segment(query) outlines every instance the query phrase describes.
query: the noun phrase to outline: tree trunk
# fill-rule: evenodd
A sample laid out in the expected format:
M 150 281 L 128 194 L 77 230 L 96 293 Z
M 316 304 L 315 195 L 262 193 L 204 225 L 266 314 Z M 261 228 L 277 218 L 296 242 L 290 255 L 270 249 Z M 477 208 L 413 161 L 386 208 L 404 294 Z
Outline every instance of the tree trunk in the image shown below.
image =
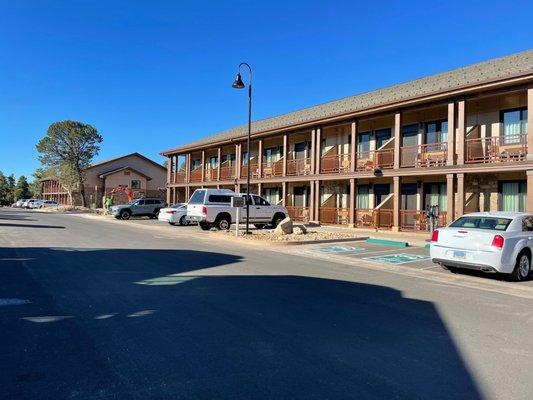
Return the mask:
M 79 170 L 77 170 L 78 178 L 78 184 L 80 192 L 81 198 L 81 205 L 82 207 L 86 207 L 85 194 L 83 178 L 82 172 Z

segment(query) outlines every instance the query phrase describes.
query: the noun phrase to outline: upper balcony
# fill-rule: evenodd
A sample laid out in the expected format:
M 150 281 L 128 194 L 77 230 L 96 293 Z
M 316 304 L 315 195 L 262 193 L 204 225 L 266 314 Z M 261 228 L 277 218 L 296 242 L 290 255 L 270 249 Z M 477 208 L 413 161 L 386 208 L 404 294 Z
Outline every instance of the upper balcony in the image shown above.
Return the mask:
M 400 152 L 400 167 L 430 167 L 443 166 L 447 164 L 448 150 L 447 142 L 434 143 L 401 147 Z

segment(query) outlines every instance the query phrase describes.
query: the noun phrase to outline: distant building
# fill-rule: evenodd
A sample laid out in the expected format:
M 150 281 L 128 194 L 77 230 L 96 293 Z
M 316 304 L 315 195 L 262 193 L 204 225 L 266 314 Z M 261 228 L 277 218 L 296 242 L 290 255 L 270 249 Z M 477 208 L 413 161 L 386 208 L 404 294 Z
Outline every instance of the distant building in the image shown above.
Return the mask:
M 218 187 L 244 191 L 248 169 L 251 173 L 251 192 L 262 194 L 269 202 L 284 204 L 292 218 L 359 227 L 423 232 L 427 227 L 424 211 L 428 206 L 439 206 L 439 222 L 444 225 L 465 212 L 502 210 L 533 212 L 533 106 L 533 50 L 524 52 L 315 106 L 253 123 L 250 155 L 246 151 L 247 125 L 241 126 L 162 152 L 168 159 L 167 201 L 186 201 L 195 189 L 201 187 Z
M 104 194 L 109 194 L 118 187 L 127 187 L 133 190 L 135 197 L 165 197 L 166 171 L 165 167 L 136 152 L 127 155 L 93 164 L 85 170 L 85 197 L 87 205 L 95 203 L 98 207 L 102 207 L 102 198 Z M 81 199 L 79 190 L 74 192 L 71 199 L 60 181 L 54 178 L 43 178 L 41 182 L 42 188 L 42 198 L 48 200 L 55 200 L 62 204 L 81 205 Z M 126 195 L 122 192 L 115 195 L 114 204 L 127 201 Z

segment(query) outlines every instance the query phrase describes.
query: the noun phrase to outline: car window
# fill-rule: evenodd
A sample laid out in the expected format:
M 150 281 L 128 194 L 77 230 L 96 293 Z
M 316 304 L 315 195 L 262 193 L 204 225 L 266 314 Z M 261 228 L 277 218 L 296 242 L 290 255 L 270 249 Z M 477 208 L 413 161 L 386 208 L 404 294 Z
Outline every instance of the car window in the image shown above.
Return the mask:
M 208 200 L 209 203 L 230 203 L 231 201 L 231 196 L 227 195 L 209 195 Z
M 205 195 L 205 190 L 196 190 L 193 194 L 189 201 L 189 204 L 203 204 Z
M 145 205 L 145 200 L 139 200 L 136 205 Z
M 490 217 L 466 216 L 458 219 L 451 224 L 450 223 L 450 227 L 457 228 L 468 228 L 489 230 L 506 231 L 512 219 L 504 218 Z
M 525 231 L 530 232 L 528 231 L 533 231 L 533 217 L 524 217 L 522 223 L 522 230 Z
M 261 197 L 256 195 L 254 195 L 253 198 L 256 205 L 265 206 L 269 206 L 270 204 L 270 203 Z

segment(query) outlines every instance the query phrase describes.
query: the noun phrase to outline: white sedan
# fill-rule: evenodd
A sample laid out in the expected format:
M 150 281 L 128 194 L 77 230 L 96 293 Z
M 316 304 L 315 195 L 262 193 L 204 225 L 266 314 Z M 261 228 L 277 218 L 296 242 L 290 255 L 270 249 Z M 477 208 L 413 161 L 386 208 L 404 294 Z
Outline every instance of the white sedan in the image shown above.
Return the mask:
M 431 238 L 430 253 L 432 261 L 452 271 L 463 268 L 492 273 L 496 272 L 509 274 L 514 281 L 526 280 L 531 270 L 531 264 L 533 244 L 533 214 L 513 212 L 487 212 L 467 214 L 457 219 L 448 226 L 434 231 Z
M 158 220 L 167 222 L 172 225 L 177 225 L 175 224 L 183 225 L 187 225 L 190 223 L 186 220 L 187 210 L 187 204 L 172 204 L 171 206 L 166 208 L 162 208 L 159 212 L 158 216 Z

